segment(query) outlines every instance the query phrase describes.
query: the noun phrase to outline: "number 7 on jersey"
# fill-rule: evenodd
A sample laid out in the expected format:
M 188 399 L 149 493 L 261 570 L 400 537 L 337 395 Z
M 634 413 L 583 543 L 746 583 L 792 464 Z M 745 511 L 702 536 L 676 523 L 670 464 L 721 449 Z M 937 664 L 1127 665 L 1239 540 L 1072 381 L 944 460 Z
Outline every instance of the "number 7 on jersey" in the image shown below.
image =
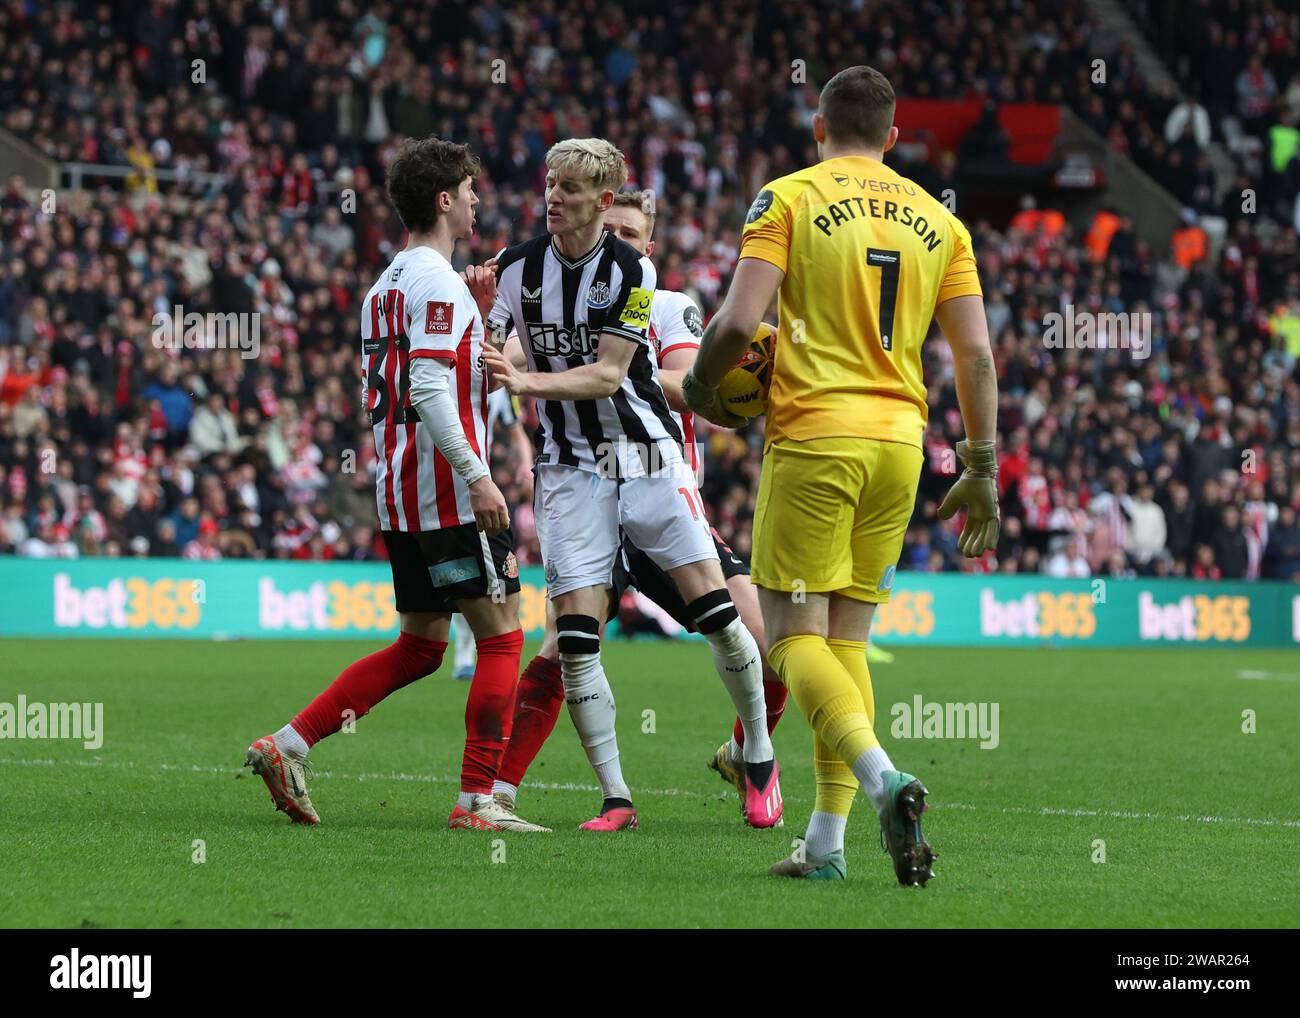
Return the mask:
M 881 288 L 879 304 L 879 326 L 882 348 L 886 351 L 892 351 L 892 335 L 900 273 L 901 253 L 895 250 L 868 248 L 866 254 L 868 267 L 879 267 L 881 271 Z

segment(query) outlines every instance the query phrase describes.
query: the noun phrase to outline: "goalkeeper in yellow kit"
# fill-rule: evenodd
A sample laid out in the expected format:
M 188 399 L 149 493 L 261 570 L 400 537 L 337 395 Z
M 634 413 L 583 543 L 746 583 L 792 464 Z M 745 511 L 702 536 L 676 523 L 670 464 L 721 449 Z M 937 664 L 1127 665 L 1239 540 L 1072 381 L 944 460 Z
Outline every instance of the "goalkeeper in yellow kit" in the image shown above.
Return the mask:
M 823 879 L 844 878 L 844 827 L 859 783 L 876 809 L 899 883 L 925 885 L 934 853 L 919 828 L 927 791 L 918 778 L 895 769 L 874 734 L 875 705 L 865 651 L 874 607 L 888 600 L 919 480 L 927 410 L 920 349 L 934 318 L 953 350 L 957 391 L 967 437 L 956 449 L 966 468 L 939 509 L 944 519 L 967 507 L 959 547 L 972 558 L 997 545 L 999 523 L 995 478 L 996 378 L 969 232 L 943 205 L 881 162 L 898 137 L 893 88 L 880 72 L 859 65 L 840 72 L 824 88 L 812 125 L 822 162 L 767 184 L 752 203 L 742 235 L 739 264 L 724 302 L 705 332 L 697 361 L 683 383 L 684 399 L 697 414 L 730 428 L 745 423 L 722 406 L 715 386 L 739 358 L 775 295 L 779 295 L 779 326 L 766 420 L 766 446 L 754 523 L 752 570 L 769 638 L 769 657 L 813 729 L 817 796 L 803 848 L 771 869 L 774 874 Z

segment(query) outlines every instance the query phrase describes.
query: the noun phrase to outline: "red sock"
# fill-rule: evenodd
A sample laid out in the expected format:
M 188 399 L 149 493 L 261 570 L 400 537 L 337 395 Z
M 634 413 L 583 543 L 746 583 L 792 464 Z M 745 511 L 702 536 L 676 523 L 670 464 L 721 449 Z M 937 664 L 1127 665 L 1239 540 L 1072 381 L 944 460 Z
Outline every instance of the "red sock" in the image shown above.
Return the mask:
M 402 632 L 393 644 L 350 665 L 292 721 L 292 726 L 310 747 L 340 729 L 346 721 L 358 719 L 393 692 L 434 671 L 440 666 L 447 644 Z
M 564 701 L 563 685 L 560 664 L 538 655 L 530 661 L 519 681 L 511 739 L 496 778 L 511 785 L 518 786 L 555 726 Z
M 477 660 L 466 708 L 466 740 L 462 767 L 461 792 L 490 794 L 504 751 L 510 740 L 516 691 L 519 681 L 519 663 L 523 642 L 523 630 L 515 631 L 477 641 Z
M 766 719 L 768 734 L 772 734 L 780 719 L 785 709 L 788 691 L 783 682 L 777 677 L 769 679 L 765 676 L 763 683 L 767 714 Z M 733 726 L 733 736 L 737 745 L 744 747 L 744 736 L 743 727 L 738 716 Z M 765 666 L 765 673 L 769 670 Z

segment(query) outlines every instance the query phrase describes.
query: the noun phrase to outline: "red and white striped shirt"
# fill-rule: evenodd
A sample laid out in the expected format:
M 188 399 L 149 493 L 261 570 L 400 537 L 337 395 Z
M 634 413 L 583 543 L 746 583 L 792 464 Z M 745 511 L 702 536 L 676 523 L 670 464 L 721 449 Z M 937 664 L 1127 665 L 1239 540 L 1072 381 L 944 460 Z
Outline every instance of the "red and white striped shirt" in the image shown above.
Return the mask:
M 699 308 L 691 297 L 683 292 L 657 289 L 650 310 L 649 335 L 658 363 L 662 369 L 663 357 L 674 350 L 699 348 L 703 330 L 703 319 Z M 670 411 L 682 430 L 685 454 L 698 484 L 702 478 L 702 462 L 698 449 L 692 414 L 681 414 L 670 407 Z
M 467 441 L 475 453 L 486 460 L 487 379 L 482 356 L 484 332 L 481 314 L 465 283 L 442 255 L 427 246 L 400 252 L 368 292 L 362 308 L 362 364 L 365 408 L 371 420 L 377 457 L 376 500 L 381 530 L 428 531 L 475 523 L 467 487 L 436 447 L 410 401 L 410 362 L 417 357 L 441 358 L 455 367 L 450 388 Z

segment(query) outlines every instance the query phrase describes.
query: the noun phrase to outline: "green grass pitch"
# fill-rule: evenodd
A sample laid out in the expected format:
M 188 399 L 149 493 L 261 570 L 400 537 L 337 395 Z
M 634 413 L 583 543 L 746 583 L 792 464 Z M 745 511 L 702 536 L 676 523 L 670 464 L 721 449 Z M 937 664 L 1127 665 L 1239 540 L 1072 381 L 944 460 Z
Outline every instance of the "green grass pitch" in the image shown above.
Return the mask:
M 67 741 L 0 740 L 0 924 L 11 927 L 590 926 L 961 927 L 1006 926 L 1295 926 L 1300 919 L 1300 798 L 1296 746 L 1300 685 L 1293 653 L 1217 649 L 1035 650 L 897 648 L 897 663 L 873 668 L 882 741 L 898 766 L 921 776 L 932 792 L 925 831 L 941 856 L 928 889 L 897 887 L 870 806 L 860 794 L 847 834 L 848 881 L 833 884 L 784 881 L 765 876 L 806 824 L 813 797 L 809 728 L 792 702 L 776 735 L 786 803 L 786 828 L 760 832 L 742 826 L 736 796 L 704 765 L 730 727 L 731 709 L 702 644 L 612 643 L 605 662 L 618 699 L 624 765 L 643 821 L 641 830 L 605 837 L 575 830 L 599 805 L 592 778 L 569 720 L 562 717 L 520 797 L 521 814 L 556 828 L 554 835 L 495 836 L 446 830 L 458 774 L 466 684 L 450 681 L 448 667 L 389 698 L 349 734 L 336 735 L 313 750 L 319 828 L 297 828 L 273 810 L 261 781 L 239 767 L 248 742 L 284 723 L 351 660 L 379 646 L 365 643 L 124 641 L 0 641 L 0 702 L 103 701 L 105 741 L 97 751 Z M 920 693 L 926 701 L 998 702 L 1001 745 L 982 751 L 974 741 L 899 740 L 889 734 L 889 708 Z M 1242 732 L 1245 710 L 1255 711 L 1255 734 Z

